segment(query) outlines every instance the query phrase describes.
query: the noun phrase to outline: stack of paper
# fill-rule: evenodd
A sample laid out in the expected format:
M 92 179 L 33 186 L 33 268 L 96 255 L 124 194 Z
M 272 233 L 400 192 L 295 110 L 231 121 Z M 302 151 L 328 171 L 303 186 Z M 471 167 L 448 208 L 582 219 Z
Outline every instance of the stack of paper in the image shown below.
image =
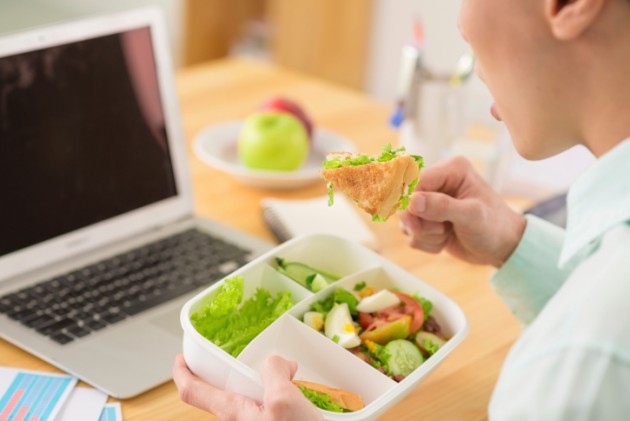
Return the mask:
M 328 206 L 328 197 L 324 196 L 313 199 L 299 200 L 287 200 L 266 198 L 261 201 L 263 212 L 263 218 L 278 240 L 282 242 L 301 235 L 316 234 L 330 234 L 339 236 L 377 250 L 379 246 L 378 240 L 372 231 L 359 217 L 346 197 L 338 193 L 335 197 L 333 206 Z
M 77 379 L 70 376 L 57 374 L 24 370 L 5 367 L 0 367 L 0 421 L 122 421 L 122 417 L 119 403 L 110 404 L 106 405 L 107 395 L 95 389 L 76 387 Z

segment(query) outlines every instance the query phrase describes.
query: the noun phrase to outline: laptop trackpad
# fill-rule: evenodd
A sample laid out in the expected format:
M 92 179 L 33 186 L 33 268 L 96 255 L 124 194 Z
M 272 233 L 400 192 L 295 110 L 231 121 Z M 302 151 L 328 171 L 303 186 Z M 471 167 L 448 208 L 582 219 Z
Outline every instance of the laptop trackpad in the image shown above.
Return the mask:
M 174 309 L 149 320 L 151 324 L 181 339 L 183 331 L 180 324 L 180 313 L 179 309 Z

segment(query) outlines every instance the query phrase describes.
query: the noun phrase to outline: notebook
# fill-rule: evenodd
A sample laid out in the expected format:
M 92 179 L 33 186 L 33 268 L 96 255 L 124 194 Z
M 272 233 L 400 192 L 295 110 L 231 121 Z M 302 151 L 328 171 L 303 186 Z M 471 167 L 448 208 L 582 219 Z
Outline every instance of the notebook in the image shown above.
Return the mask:
M 372 231 L 363 221 L 345 196 L 338 194 L 335 198 L 333 206 L 328 206 L 328 196 L 318 197 L 313 199 L 299 200 L 288 200 L 267 198 L 262 200 L 263 218 L 278 240 L 282 242 L 301 235 L 316 234 L 330 234 L 339 236 L 377 250 L 379 246 L 378 240 Z
M 269 244 L 215 222 L 194 216 L 191 183 L 164 26 L 158 10 L 150 8 L 15 34 L 0 39 L 0 251 L 0 336 L 113 396 L 123 398 L 134 396 L 170 379 L 172 363 L 182 344 L 178 310 L 192 295 L 270 248 Z

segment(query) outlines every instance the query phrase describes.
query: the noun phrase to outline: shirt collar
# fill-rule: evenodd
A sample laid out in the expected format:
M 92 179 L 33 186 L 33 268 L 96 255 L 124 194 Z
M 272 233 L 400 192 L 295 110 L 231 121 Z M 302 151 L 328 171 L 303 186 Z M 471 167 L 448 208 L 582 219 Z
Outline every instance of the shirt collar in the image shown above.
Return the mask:
M 630 220 L 630 138 L 619 144 L 614 148 L 600 157 L 586 172 L 579 177 L 569 191 L 567 199 L 568 218 L 565 238 L 559 264 L 561 268 L 590 244 L 599 239 L 603 234 L 616 225 Z

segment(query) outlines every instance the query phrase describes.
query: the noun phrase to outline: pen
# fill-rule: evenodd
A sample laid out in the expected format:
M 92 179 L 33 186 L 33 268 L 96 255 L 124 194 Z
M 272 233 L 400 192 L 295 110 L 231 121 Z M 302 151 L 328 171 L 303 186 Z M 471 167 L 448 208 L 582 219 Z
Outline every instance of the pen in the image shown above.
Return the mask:
M 422 61 L 422 55 L 424 43 L 424 31 L 420 19 L 415 19 L 414 24 L 414 28 L 415 38 L 412 44 L 404 46 L 402 50 L 398 91 L 398 99 L 392 115 L 390 119 L 390 125 L 395 128 L 399 128 L 404 120 L 414 115 L 418 110 L 418 105 L 419 91 L 424 69 Z

